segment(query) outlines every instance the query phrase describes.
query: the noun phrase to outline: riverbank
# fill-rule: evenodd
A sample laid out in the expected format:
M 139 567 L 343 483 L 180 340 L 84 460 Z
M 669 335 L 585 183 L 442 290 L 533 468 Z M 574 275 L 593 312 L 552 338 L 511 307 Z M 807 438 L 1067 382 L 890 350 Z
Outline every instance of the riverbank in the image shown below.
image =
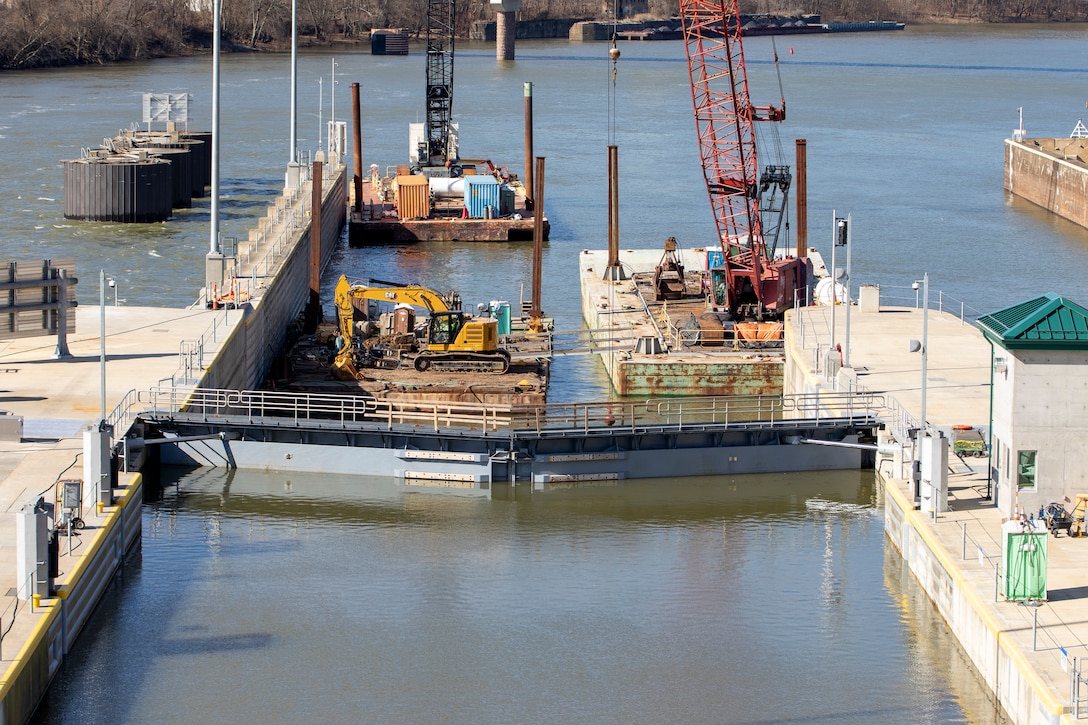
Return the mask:
M 89 43 L 84 37 L 89 31 L 73 33 L 72 23 L 45 23 L 33 35 L 18 25 L 15 13 L 0 8 L 0 70 L 6 71 L 90 65 L 113 65 L 133 61 L 185 57 L 210 53 L 212 46 L 212 29 L 210 23 L 181 24 L 174 28 L 137 28 L 135 32 L 153 36 L 140 43 L 126 38 L 108 38 Z M 915 25 L 1062 24 L 1088 22 L 1088 8 L 1082 17 L 1047 17 L 1038 19 L 1010 17 L 993 18 L 944 17 L 930 14 L 920 15 L 908 8 L 899 13 L 888 12 L 900 22 Z M 611 20 L 576 16 L 568 18 L 535 18 L 522 16 L 518 21 L 518 39 L 565 38 L 574 24 L 585 22 L 611 26 Z M 336 49 L 369 50 L 370 27 L 317 34 L 301 34 L 298 39 L 298 48 L 305 50 Z M 290 36 L 261 35 L 255 42 L 234 36 L 224 27 L 222 35 L 222 48 L 225 53 L 282 53 L 291 50 Z M 469 21 L 455 37 L 460 40 L 493 42 L 495 21 L 488 18 Z M 828 21 L 842 24 L 868 22 L 879 13 L 861 10 Z M 646 15 L 636 15 L 623 21 L 651 27 L 674 20 Z M 419 32 L 411 35 L 413 42 L 421 42 Z

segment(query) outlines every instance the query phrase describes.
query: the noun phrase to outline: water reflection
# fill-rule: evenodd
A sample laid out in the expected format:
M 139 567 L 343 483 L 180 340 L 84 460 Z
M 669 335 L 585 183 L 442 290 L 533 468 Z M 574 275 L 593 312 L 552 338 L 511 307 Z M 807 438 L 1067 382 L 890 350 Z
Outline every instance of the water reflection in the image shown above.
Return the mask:
M 957 722 L 995 722 L 986 696 L 930 608 L 886 549 L 871 472 L 675 479 L 530 492 L 526 486 L 491 499 L 415 493 L 391 479 L 203 471 L 165 471 L 163 495 L 146 505 L 142 556 L 130 561 L 44 705 L 38 722 L 62 722 L 83 715 L 92 721 L 193 721 L 510 722 Z

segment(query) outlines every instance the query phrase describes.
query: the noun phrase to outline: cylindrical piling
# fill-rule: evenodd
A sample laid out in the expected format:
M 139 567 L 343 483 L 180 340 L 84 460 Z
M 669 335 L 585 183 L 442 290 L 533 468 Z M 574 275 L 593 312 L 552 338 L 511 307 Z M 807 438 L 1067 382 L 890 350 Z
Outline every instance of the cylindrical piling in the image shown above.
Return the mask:
M 170 217 L 173 197 L 171 166 L 167 160 L 141 154 L 134 155 L 93 157 L 63 162 L 65 195 L 64 216 L 70 219 L 135 223 L 162 222 Z

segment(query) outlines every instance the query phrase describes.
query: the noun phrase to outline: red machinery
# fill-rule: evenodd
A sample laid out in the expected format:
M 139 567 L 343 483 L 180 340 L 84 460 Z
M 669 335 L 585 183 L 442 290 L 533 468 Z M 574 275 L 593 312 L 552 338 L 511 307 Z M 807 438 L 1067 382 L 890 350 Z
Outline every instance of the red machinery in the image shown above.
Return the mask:
M 805 287 L 805 268 L 802 261 L 794 257 L 775 259 L 774 249 L 785 213 L 791 177 L 788 166 L 768 166 L 761 175 L 757 166 L 754 122 L 759 121 L 783 122 L 785 115 L 785 101 L 779 106 L 753 106 L 750 100 L 739 24 L 737 0 L 679 0 L 703 170 L 722 248 L 723 266 L 710 269 L 713 306 L 728 309 L 734 320 L 779 320 L 786 309 L 793 307 L 795 290 Z

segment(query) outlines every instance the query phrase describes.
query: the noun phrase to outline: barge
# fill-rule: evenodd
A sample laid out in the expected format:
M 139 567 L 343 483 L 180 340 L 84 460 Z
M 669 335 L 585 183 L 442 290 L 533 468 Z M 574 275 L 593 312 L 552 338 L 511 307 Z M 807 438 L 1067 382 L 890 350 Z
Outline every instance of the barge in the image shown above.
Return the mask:
M 1084 126 L 1079 122 L 1070 138 L 1024 138 L 1022 128 L 1014 132 L 1014 137 L 1005 141 L 1004 176 L 1005 190 L 1083 227 L 1088 227 L 1088 208 L 1084 203 L 1088 190 L 1088 137 L 1077 135 Z
M 616 392 L 621 395 L 646 396 L 723 396 L 781 394 L 785 360 L 783 351 L 781 323 L 732 322 L 708 305 L 705 286 L 708 252 L 704 247 L 663 253 L 659 250 L 621 250 L 620 263 L 632 273 L 624 279 L 610 279 L 604 275 L 608 259 L 606 251 L 583 250 L 579 262 L 584 322 L 594 334 L 611 339 L 625 335 L 634 340 L 628 349 L 605 350 L 599 355 Z
M 384 172 L 374 163 L 358 186 L 359 197 L 352 206 L 349 224 L 349 243 L 353 246 L 434 241 L 469 241 L 492 242 L 533 241 L 535 225 L 534 213 L 523 183 L 505 167 L 497 167 L 488 160 L 475 161 L 461 159 L 452 175 L 432 176 L 414 172 L 410 165 L 388 167 Z M 548 239 L 550 226 L 546 218 L 542 220 L 543 241 Z

